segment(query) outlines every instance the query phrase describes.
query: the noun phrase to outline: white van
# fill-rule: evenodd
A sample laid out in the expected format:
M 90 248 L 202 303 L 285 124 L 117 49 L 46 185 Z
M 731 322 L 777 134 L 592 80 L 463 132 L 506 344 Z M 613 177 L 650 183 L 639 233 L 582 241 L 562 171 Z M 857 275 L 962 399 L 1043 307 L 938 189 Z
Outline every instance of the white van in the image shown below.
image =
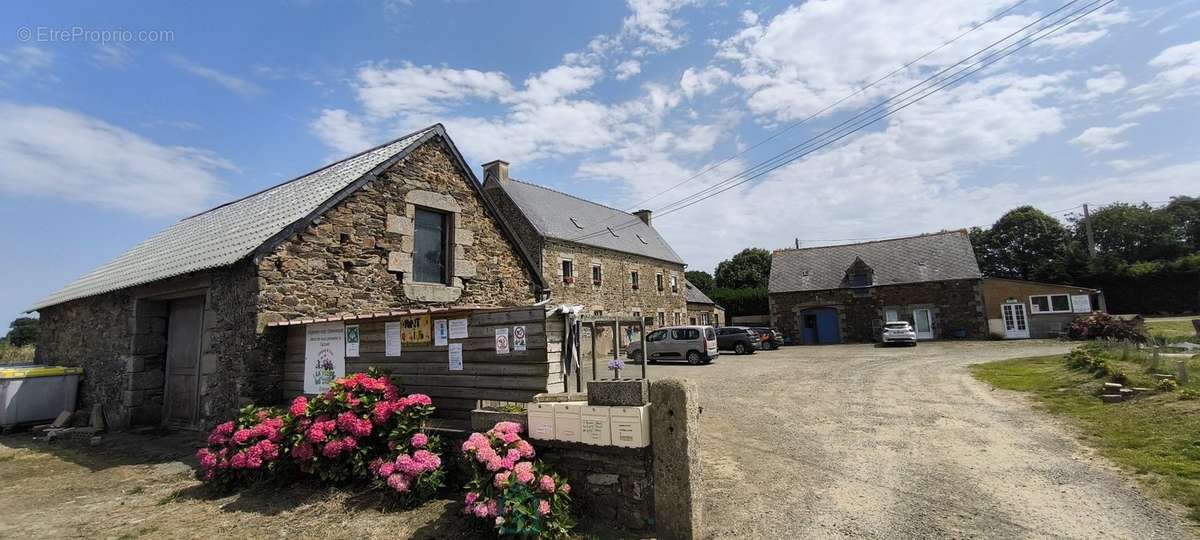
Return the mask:
M 712 326 L 671 326 L 649 332 L 646 336 L 649 363 L 654 363 L 661 360 L 684 360 L 693 365 L 710 363 L 719 356 L 716 333 Z M 640 342 L 635 341 L 627 347 L 627 357 L 636 361 L 643 359 Z

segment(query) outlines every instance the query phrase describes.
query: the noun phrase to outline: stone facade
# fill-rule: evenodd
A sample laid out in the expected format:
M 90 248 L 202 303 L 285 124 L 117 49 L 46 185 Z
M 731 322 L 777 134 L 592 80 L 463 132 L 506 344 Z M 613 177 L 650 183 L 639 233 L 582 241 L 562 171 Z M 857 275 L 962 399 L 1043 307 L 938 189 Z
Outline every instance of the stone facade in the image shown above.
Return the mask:
M 697 325 L 698 324 L 705 324 L 716 327 L 726 325 L 725 310 L 713 304 L 690 302 L 686 303 L 687 317 L 687 324 Z
M 200 348 L 198 417 L 201 427 L 232 415 L 238 407 L 250 402 L 272 403 L 281 399 L 286 334 L 276 329 L 265 331 L 267 323 L 300 317 L 363 312 L 419 306 L 460 304 L 527 305 L 536 302 L 535 278 L 471 184 L 475 179 L 458 166 L 446 141 L 434 138 L 322 214 L 311 224 L 259 257 L 252 256 L 231 265 L 47 307 L 40 310 L 42 334 L 37 353 L 37 362 L 84 367 L 81 407 L 102 403 L 112 426 L 153 425 L 162 422 L 169 301 L 188 296 L 205 296 Z M 447 284 L 414 283 L 411 278 L 414 209 L 419 206 L 448 213 L 452 257 Z
M 588 312 L 630 316 L 638 312 L 644 317 L 654 317 L 656 327 L 658 323 L 657 313 L 663 313 L 667 325 L 676 324 L 676 317 L 682 323 L 687 311 L 682 289 L 684 265 L 548 238 L 543 244 L 542 258 L 542 272 L 549 283 L 554 303 L 582 304 Z M 562 264 L 564 260 L 572 260 L 574 283 L 565 283 Z M 593 266 L 600 266 L 601 279 L 598 285 L 593 281 Z M 638 289 L 633 289 L 632 272 L 638 272 Z M 657 278 L 661 274 L 663 283 L 662 291 L 657 288 Z M 673 277 L 676 284 L 675 290 L 670 286 Z
M 626 448 L 611 446 L 599 446 L 550 440 L 538 440 L 534 442 L 540 460 L 568 479 L 572 486 L 573 511 L 589 520 L 616 525 L 634 531 L 654 531 L 655 503 L 653 469 L 653 454 L 650 448 Z
M 802 342 L 800 313 L 809 308 L 834 308 L 838 313 L 840 335 L 843 342 L 876 342 L 887 310 L 896 310 L 902 319 L 911 321 L 913 309 L 931 309 L 933 321 L 932 327 L 935 339 L 956 337 L 981 338 L 987 335 L 981 279 L 953 280 L 812 291 L 771 293 L 769 297 L 771 316 L 771 326 L 777 328 L 794 343 Z
M 419 306 L 462 304 L 518 305 L 535 303 L 534 281 L 515 249 L 469 183 L 475 181 L 456 165 L 446 144 L 437 139 L 417 149 L 372 181 L 325 213 L 318 221 L 280 245 L 258 262 L 260 324 L 300 317 L 363 312 Z M 450 216 L 452 255 L 449 284 L 417 284 L 412 279 L 413 219 L 417 206 L 445 212 Z

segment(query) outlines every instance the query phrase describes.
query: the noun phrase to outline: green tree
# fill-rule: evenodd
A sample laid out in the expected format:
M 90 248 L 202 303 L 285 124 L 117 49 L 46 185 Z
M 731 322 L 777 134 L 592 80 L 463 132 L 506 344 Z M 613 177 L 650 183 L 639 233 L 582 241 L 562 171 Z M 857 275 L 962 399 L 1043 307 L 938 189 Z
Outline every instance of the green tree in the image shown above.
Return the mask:
M 722 288 L 740 289 L 745 288 L 766 288 L 770 273 L 771 253 L 765 249 L 757 248 L 746 248 L 731 258 L 718 264 L 715 274 L 715 286 Z
M 1165 210 L 1156 210 L 1144 203 L 1138 205 L 1123 203 L 1114 203 L 1091 212 L 1091 226 L 1094 235 L 1097 255 L 1105 258 L 1131 264 L 1138 262 L 1169 260 L 1185 255 L 1188 250 L 1181 233 L 1172 214 Z M 1075 236 L 1078 241 L 1086 241 L 1086 229 L 1082 221 L 1082 216 L 1077 215 L 1072 217 L 1075 227 Z M 1176 208 L 1176 215 L 1183 215 L 1186 208 L 1186 202 Z
M 1057 220 L 1032 206 L 1022 206 L 1007 212 L 988 229 L 973 229 L 970 235 L 982 273 L 990 276 L 1040 280 L 1053 280 L 1067 277 L 1071 255 L 1070 235 L 1065 226 Z
M 20 317 L 10 323 L 10 329 L 4 340 L 14 346 L 21 347 L 27 345 L 36 345 L 39 329 L 39 319 L 28 317 Z
M 706 271 L 686 271 L 685 276 L 688 282 L 707 295 L 715 286 L 714 277 Z
M 1171 198 L 1169 204 L 1161 210 L 1165 214 L 1170 218 L 1175 229 L 1176 236 L 1186 245 L 1186 249 L 1193 253 L 1200 252 L 1200 198 L 1185 196 L 1176 196 Z

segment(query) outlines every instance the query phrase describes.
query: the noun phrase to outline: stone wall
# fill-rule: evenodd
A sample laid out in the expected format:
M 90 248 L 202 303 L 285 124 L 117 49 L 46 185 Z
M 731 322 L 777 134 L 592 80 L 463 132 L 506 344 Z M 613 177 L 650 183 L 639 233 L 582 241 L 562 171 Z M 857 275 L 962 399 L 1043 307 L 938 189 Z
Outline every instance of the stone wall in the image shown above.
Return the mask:
M 687 324 L 706 324 L 713 326 L 722 326 L 726 324 L 724 310 L 712 304 L 694 303 L 687 303 Z M 707 314 L 709 322 L 705 323 L 703 316 Z
M 986 337 L 987 331 L 982 294 L 982 279 L 967 279 L 878 286 L 862 289 L 838 289 L 770 294 L 771 326 L 777 328 L 794 343 L 801 343 L 800 313 L 806 309 L 820 307 L 829 307 L 837 309 L 842 342 L 870 342 L 878 340 L 878 334 L 887 310 L 894 309 L 898 311 L 902 320 L 912 320 L 912 310 L 920 308 L 930 309 L 933 317 L 934 338 L 949 338 L 960 332 L 969 339 Z
M 111 415 L 111 420 L 118 425 L 122 424 L 123 415 L 117 413 L 122 409 L 127 386 L 126 359 L 131 354 L 131 337 L 132 301 L 126 292 L 118 292 L 76 300 L 39 310 L 40 322 L 40 333 L 35 360 L 39 364 L 74 366 L 84 368 L 84 377 L 80 387 L 79 408 L 85 408 L 94 403 L 101 403 Z
M 533 440 L 538 458 L 568 479 L 572 486 L 573 511 L 579 518 L 611 524 L 634 531 L 650 531 L 654 529 L 654 503 L 653 454 L 649 448 L 626 448 L 611 446 L 599 446 L 558 441 Z
M 533 279 L 514 246 L 502 232 L 495 218 L 487 213 L 483 201 L 469 183 L 475 181 L 457 166 L 447 145 L 435 138 L 392 166 L 379 177 L 332 208 L 310 226 L 281 244 L 258 263 L 260 324 L 301 317 L 363 312 L 419 306 L 464 304 L 527 305 L 534 302 Z M 450 213 L 453 251 L 450 282 L 444 285 L 414 283 L 412 279 L 413 215 L 418 205 Z
M 544 242 L 542 271 L 551 288 L 553 303 L 583 304 L 587 313 L 602 312 L 606 314 L 632 315 L 636 311 L 644 317 L 654 317 L 657 326 L 657 312 L 664 312 L 667 326 L 673 324 L 677 313 L 683 322 L 687 311 L 683 288 L 683 265 L 580 244 L 551 239 Z M 562 265 L 564 259 L 573 260 L 575 283 L 564 284 Z M 601 268 L 602 277 L 600 285 L 594 285 L 592 278 L 592 266 L 598 264 Z M 639 271 L 639 289 L 632 289 L 631 276 L 632 271 Z M 656 285 L 656 274 L 663 274 L 664 289 L 659 291 Z M 676 276 L 677 290 L 672 291 L 669 280 L 672 275 Z

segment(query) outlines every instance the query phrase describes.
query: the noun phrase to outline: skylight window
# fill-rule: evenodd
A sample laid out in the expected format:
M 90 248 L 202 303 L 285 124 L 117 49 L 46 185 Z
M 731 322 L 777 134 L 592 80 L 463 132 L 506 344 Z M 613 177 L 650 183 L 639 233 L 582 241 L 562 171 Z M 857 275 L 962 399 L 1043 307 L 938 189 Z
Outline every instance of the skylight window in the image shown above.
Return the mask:
M 635 235 L 642 244 L 648 245 L 648 242 L 639 234 L 635 233 Z
M 615 238 L 619 238 L 620 237 L 611 227 L 607 227 L 608 232 Z
M 572 217 L 570 218 L 569 218 L 572 223 L 576 228 L 581 230 L 585 228 L 573 217 Z

